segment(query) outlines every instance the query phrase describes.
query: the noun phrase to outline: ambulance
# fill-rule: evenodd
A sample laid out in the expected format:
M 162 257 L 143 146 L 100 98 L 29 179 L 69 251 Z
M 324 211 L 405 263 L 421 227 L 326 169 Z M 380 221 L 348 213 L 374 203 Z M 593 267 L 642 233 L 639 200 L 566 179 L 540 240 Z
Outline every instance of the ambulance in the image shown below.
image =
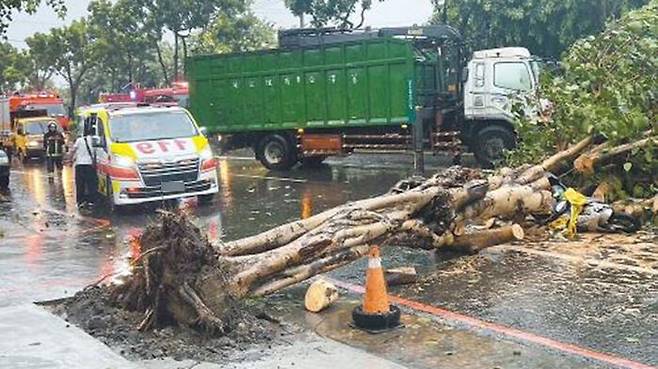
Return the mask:
M 91 148 L 98 174 L 98 188 L 100 195 L 105 197 L 112 210 L 127 205 L 197 196 L 201 202 L 209 202 L 218 191 L 218 177 L 217 173 L 218 161 L 214 156 L 203 129 L 199 127 L 189 112 L 179 107 L 137 106 L 126 107 L 119 105 L 104 104 L 85 108 L 79 111 L 77 124 L 80 130 L 79 134 L 92 136 Z

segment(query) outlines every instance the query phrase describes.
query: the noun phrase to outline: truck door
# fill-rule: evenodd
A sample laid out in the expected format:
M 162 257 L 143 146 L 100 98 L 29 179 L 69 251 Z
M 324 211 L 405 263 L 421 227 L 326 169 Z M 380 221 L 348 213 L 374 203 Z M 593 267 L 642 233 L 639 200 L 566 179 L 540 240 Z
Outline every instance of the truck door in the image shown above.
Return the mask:
M 471 119 L 476 119 L 477 117 L 485 115 L 486 102 L 489 97 L 486 92 L 485 63 L 481 61 L 474 61 L 469 64 L 468 71 L 468 77 L 464 91 L 464 100 L 465 116 Z
M 520 102 L 524 102 L 527 98 L 532 97 L 532 92 L 535 87 L 535 83 L 532 77 L 532 73 L 527 63 L 520 61 L 502 61 L 493 63 L 493 83 L 491 87 L 489 99 L 488 101 L 493 110 L 505 115 L 511 116 L 513 104 Z

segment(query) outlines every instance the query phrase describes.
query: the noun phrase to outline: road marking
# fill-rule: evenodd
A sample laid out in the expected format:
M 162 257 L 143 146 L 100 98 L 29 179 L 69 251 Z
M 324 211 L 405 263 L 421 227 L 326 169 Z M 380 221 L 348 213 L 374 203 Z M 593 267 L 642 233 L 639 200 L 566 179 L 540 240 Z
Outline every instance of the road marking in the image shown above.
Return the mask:
M 389 295 L 389 300 L 393 303 L 404 306 L 413 310 L 430 314 L 445 320 L 461 323 L 475 329 L 484 330 L 500 334 L 520 340 L 544 346 L 552 349 L 609 364 L 620 368 L 635 369 L 658 369 L 652 366 L 609 354 L 599 352 L 572 344 L 562 342 L 538 335 L 502 325 L 485 321 L 469 316 L 454 312 L 441 308 L 424 304 L 418 301 L 410 300 L 397 296 Z M 363 294 L 365 290 L 363 286 L 341 281 L 328 277 L 323 277 L 335 285 L 355 293 Z
M 525 247 L 519 246 L 504 245 L 493 247 L 489 250 L 493 251 L 497 250 L 502 251 L 515 251 L 533 255 L 541 256 L 549 258 L 555 258 L 574 263 L 584 263 L 591 266 L 630 271 L 645 274 L 658 275 L 658 270 L 635 266 L 616 263 L 603 260 L 588 259 L 571 255 L 553 252 L 530 249 Z
M 305 179 L 286 178 L 282 177 L 259 176 L 254 175 L 236 174 L 231 175 L 234 177 L 239 177 L 257 179 L 263 179 L 274 180 L 291 182 L 300 183 L 306 183 L 309 181 Z

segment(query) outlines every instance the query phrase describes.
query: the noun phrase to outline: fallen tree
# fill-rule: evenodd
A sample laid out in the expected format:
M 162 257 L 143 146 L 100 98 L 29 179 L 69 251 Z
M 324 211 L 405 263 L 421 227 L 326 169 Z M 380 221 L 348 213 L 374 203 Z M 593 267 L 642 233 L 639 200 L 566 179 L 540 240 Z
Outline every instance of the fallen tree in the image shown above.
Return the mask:
M 346 204 L 247 238 L 211 245 L 184 216 L 164 212 L 159 221 L 147 228 L 141 238 L 142 254 L 135 262 L 133 274 L 118 286 L 112 287 L 115 300 L 127 308 L 145 313 L 140 329 L 146 329 L 172 323 L 200 327 L 213 331 L 230 331 L 241 299 L 269 294 L 314 276 L 350 263 L 364 256 L 371 245 L 397 245 L 428 250 L 453 247 L 471 253 L 498 243 L 524 238 L 523 228 L 529 215 L 549 214 L 554 202 L 547 173 L 561 174 L 571 171 L 570 179 L 572 183 L 585 182 L 582 187 L 600 186 L 596 196 L 610 197 L 613 179 L 621 178 L 620 169 L 637 171 L 633 177 L 648 176 L 650 183 L 655 177 L 654 164 L 656 136 L 654 127 L 656 107 L 654 95 L 647 92 L 656 90 L 656 64 L 652 58 L 657 47 L 655 22 L 658 1 L 652 0 L 650 4 L 611 23 L 600 36 L 579 41 L 570 49 L 564 61 L 567 68 L 566 76 L 553 80 L 545 94 L 554 105 L 552 120 L 548 125 L 533 121 L 519 122 L 518 133 L 523 139 L 515 153 L 517 168 L 505 168 L 485 178 L 480 171 L 457 167 L 451 168 L 430 178 L 413 178 L 400 182 L 385 195 Z M 590 174 L 605 167 L 607 185 Z M 610 141 L 604 144 L 588 134 L 596 130 Z M 471 225 L 503 225 L 499 228 L 477 229 Z M 544 157 L 557 148 L 561 149 L 554 156 Z M 586 137 L 568 148 L 568 143 Z M 632 55 L 626 59 L 618 55 Z
M 240 300 L 250 296 L 263 296 L 350 263 L 366 255 L 371 245 L 398 245 L 427 250 L 453 248 L 472 254 L 492 245 L 523 239 L 523 226 L 529 215 L 550 215 L 554 202 L 547 173 L 567 171 L 577 157 L 597 148 L 595 141 L 588 137 L 570 148 L 543 161 L 537 165 L 503 169 L 485 178 L 481 171 L 454 166 L 426 179 L 414 178 L 400 182 L 384 195 L 345 204 L 305 219 L 282 225 L 257 235 L 224 243 L 210 244 L 200 231 L 183 215 L 162 212 L 160 219 L 145 230 L 140 240 L 144 252 L 134 263 L 133 273 L 122 284 L 112 287 L 115 300 L 126 308 L 144 312 L 140 330 L 175 323 L 223 332 L 231 329 L 231 316 L 235 314 Z

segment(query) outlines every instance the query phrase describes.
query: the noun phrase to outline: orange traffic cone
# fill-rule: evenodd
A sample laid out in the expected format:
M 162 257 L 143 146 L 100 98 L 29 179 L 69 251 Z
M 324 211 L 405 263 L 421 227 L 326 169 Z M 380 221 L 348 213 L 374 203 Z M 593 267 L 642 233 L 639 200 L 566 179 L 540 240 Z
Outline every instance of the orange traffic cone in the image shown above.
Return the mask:
M 381 264 L 380 251 L 378 246 L 374 246 L 370 249 L 366 277 L 366 287 L 363 305 L 363 312 L 367 314 L 385 314 L 390 312 L 390 308 L 388 299 L 387 290 L 384 274 Z
M 366 287 L 363 305 L 356 307 L 352 314 L 354 325 L 370 332 L 377 332 L 396 327 L 400 325 L 400 310 L 395 306 L 389 304 L 385 279 L 381 263 L 380 252 L 378 246 L 373 246 L 369 252 L 368 268 L 366 274 Z

